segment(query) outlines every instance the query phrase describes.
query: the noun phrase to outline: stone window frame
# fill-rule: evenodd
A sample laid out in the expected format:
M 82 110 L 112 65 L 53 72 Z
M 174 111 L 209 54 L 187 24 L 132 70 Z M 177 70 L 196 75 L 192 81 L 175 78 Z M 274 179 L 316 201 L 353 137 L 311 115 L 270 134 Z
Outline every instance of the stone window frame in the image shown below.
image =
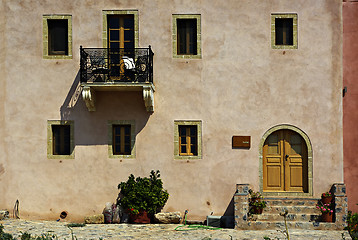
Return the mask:
M 75 151 L 74 132 L 74 121 L 70 120 L 48 120 L 47 123 L 47 158 L 52 159 L 74 159 L 75 157 Z M 69 155 L 54 155 L 53 152 L 53 137 L 52 126 L 54 125 L 69 125 L 70 127 L 70 150 L 71 154 Z
M 174 123 L 174 159 L 179 159 L 177 160 L 184 159 L 202 159 L 202 121 L 200 120 L 175 120 Z M 179 126 L 183 126 L 181 125 L 192 126 L 194 125 L 197 126 L 197 153 L 199 153 L 195 156 L 183 156 L 179 155 Z
M 134 36 L 135 48 L 139 48 L 139 21 L 138 10 L 104 10 L 102 11 L 103 19 L 103 27 L 102 36 L 103 44 L 103 48 L 107 48 L 108 46 L 108 35 L 107 31 L 108 27 L 107 21 L 108 23 L 108 15 L 134 15 Z
M 271 43 L 272 49 L 298 49 L 298 15 L 297 13 L 281 14 L 272 13 L 271 16 Z M 292 18 L 293 20 L 293 45 L 276 45 L 276 38 L 275 19 L 278 18 Z
M 43 15 L 43 58 L 46 59 L 72 59 L 72 15 L 68 15 L 64 14 L 60 15 L 61 14 L 53 14 L 49 15 Z M 52 20 L 55 19 L 61 20 L 66 19 L 68 23 L 68 54 L 66 55 L 49 55 L 48 44 L 48 33 L 49 35 L 48 28 L 48 20 Z
M 201 59 L 202 57 L 201 42 L 201 14 L 172 14 L 172 38 L 173 54 L 173 58 L 190 59 Z M 197 54 L 195 55 L 183 55 L 177 54 L 177 19 L 196 19 L 197 21 Z
M 306 133 L 297 127 L 292 125 L 286 124 L 281 124 L 271 128 L 265 132 L 260 141 L 259 148 L 259 182 L 260 192 L 265 196 L 279 196 L 300 197 L 309 197 L 313 196 L 313 153 L 311 141 Z M 290 130 L 295 132 L 301 136 L 304 140 L 306 144 L 307 148 L 307 154 L 308 180 L 308 193 L 294 192 L 264 192 L 263 189 L 263 149 L 266 139 L 274 132 L 279 130 Z
M 107 122 L 108 136 L 108 154 L 109 158 L 113 158 L 120 159 L 118 158 L 127 159 L 132 159 L 136 157 L 136 147 L 135 142 L 136 138 L 135 131 L 135 120 L 111 120 Z M 131 127 L 131 154 L 129 155 L 114 155 L 113 152 L 113 125 L 130 125 Z

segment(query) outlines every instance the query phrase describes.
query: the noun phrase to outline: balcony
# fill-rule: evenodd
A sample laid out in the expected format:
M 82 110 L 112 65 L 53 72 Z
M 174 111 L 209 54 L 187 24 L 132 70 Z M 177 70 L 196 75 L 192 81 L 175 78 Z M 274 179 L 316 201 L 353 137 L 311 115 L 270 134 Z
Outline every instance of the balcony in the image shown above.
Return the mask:
M 82 48 L 82 45 L 80 48 L 80 80 L 82 88 L 82 96 L 89 111 L 95 111 L 95 91 L 143 91 L 143 97 L 146 109 L 149 112 L 153 112 L 154 108 L 154 100 L 153 93 L 155 90 L 153 83 L 153 53 L 150 46 L 147 48 L 123 49 L 103 48 Z

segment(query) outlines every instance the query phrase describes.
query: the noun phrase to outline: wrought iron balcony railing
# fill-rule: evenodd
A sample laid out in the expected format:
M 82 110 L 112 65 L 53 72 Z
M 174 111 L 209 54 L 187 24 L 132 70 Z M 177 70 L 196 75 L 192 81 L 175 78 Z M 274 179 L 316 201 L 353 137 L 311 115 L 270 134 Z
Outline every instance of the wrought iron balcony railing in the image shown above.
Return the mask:
M 117 82 L 121 83 L 125 82 L 136 83 L 153 83 L 153 53 L 150 46 L 147 48 L 126 49 L 122 48 L 82 48 L 82 45 L 80 48 L 80 79 L 81 83 Z

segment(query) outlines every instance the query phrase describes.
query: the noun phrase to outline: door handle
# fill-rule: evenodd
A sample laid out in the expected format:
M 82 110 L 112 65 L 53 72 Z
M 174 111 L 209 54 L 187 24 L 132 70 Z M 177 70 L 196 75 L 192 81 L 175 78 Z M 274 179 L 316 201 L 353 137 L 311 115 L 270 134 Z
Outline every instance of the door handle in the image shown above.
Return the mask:
M 289 156 L 290 155 L 285 155 L 286 162 L 288 160 Z

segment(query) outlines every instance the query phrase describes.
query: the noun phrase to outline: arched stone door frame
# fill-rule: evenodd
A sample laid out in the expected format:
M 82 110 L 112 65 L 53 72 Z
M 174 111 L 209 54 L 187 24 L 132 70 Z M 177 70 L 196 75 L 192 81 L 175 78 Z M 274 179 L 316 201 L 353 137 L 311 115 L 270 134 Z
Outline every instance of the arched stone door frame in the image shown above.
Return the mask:
M 259 177 L 260 191 L 263 195 L 268 196 L 313 196 L 313 157 L 312 146 L 309 138 L 307 134 L 297 127 L 287 124 L 281 124 L 271 128 L 265 132 L 261 139 L 259 146 Z M 274 132 L 279 130 L 290 130 L 295 132 L 299 134 L 303 138 L 305 142 L 307 147 L 308 175 L 308 193 L 282 192 L 263 192 L 263 150 L 264 144 L 267 138 Z

